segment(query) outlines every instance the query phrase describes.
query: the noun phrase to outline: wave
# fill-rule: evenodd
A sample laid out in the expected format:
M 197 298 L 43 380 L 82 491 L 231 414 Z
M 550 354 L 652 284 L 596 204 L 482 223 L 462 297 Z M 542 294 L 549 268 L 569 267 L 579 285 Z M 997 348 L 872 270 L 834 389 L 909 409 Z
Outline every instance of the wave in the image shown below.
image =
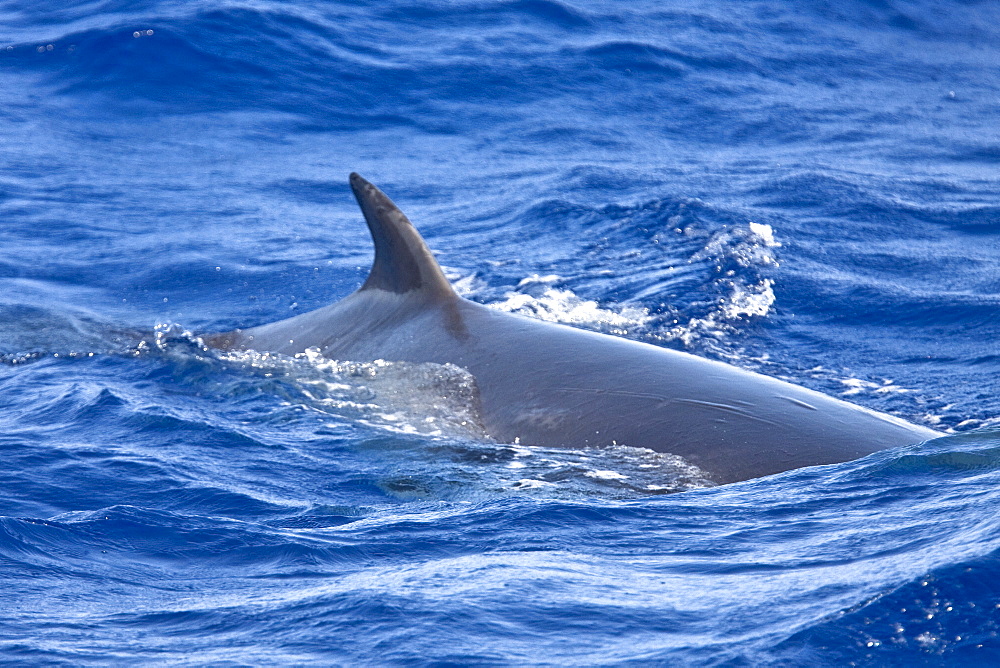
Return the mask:
M 649 0 L 620 4 L 547 0 L 392 1 L 371 5 L 147 0 L 67 3 L 7 1 L 1 56 L 5 169 L 0 179 L 4 256 L 0 264 L 0 557 L 6 604 L 0 614 L 0 653 L 8 663 L 538 663 L 801 664 L 987 662 L 996 659 L 997 493 L 996 298 L 995 67 L 999 4 L 913 0 L 675 5 Z M 371 176 L 410 213 L 464 293 L 485 304 L 722 359 L 958 433 L 854 461 L 712 488 L 683 460 L 632 448 L 565 450 L 492 442 L 476 427 L 473 379 L 454 367 L 212 352 L 172 321 L 198 332 L 259 324 L 332 302 L 363 281 L 372 249 L 342 176 L 353 169 Z
M 877 659 L 985 656 L 995 650 L 993 605 L 997 547 L 994 506 L 1000 462 L 995 430 L 879 453 L 857 462 L 794 471 L 769 478 L 675 495 L 617 501 L 585 493 L 564 499 L 549 486 L 517 486 L 452 503 L 411 495 L 405 504 L 349 505 L 303 503 L 247 509 L 232 519 L 207 496 L 196 513 L 119 504 L 93 510 L 65 512 L 47 519 L 0 519 L 0 553 L 8 561 L 7 582 L 22 587 L 44 569 L 43 585 L 86 598 L 92 623 L 77 627 L 62 603 L 32 594 L 33 611 L 7 610 L 5 625 L 46 622 L 45 633 L 22 640 L 24 650 L 55 657 L 60 643 L 88 635 L 88 653 L 118 651 L 121 632 L 149 636 L 166 656 L 205 650 L 223 633 L 232 640 L 220 657 L 237 658 L 245 641 L 267 656 L 295 643 L 308 655 L 368 660 L 390 627 L 408 641 L 396 644 L 396 659 L 486 659 L 482 643 L 513 643 L 508 658 L 531 646 L 567 660 L 613 654 L 623 660 L 658 661 L 679 655 L 709 664 L 725 660 L 837 662 L 862 655 Z M 447 640 L 405 620 L 446 619 L 463 609 L 462 632 Z M 397 471 L 394 481 L 401 493 L 419 491 L 420 478 L 406 479 Z M 586 640 L 567 644 L 562 640 L 571 628 L 586 629 Z M 348 642 L 327 629 L 359 626 Z M 145 657 L 150 643 L 138 643 L 127 655 Z M 226 467 L 244 456 L 237 447 L 227 459 Z M 121 610 L 121 596 L 131 596 L 132 609 Z M 590 479 L 614 478 L 598 468 Z M 545 634 L 525 633 L 525 623 Z M 466 468 L 479 459 L 469 451 Z

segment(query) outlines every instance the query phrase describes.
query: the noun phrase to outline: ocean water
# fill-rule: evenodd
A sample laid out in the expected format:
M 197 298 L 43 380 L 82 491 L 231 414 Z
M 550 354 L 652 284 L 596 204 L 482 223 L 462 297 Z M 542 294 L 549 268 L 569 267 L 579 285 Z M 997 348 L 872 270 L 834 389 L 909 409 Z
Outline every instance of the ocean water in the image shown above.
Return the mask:
M 549 0 L 341 3 L 288 0 L 77 2 L 2 0 L 0 14 L 0 658 L 4 664 L 423 665 L 504 664 L 797 665 L 981 665 L 1000 661 L 1000 220 L 1000 5 L 987 1 L 874 0 L 557 2 Z M 718 487 L 678 475 L 671 458 L 637 449 L 561 450 L 491 442 L 469 427 L 468 376 L 459 368 L 208 351 L 195 335 L 270 322 L 333 302 L 362 284 L 372 245 L 345 178 L 356 170 L 384 189 L 413 219 L 464 296 L 502 309 L 688 351 L 782 378 L 944 431 L 943 438 L 846 462 Z

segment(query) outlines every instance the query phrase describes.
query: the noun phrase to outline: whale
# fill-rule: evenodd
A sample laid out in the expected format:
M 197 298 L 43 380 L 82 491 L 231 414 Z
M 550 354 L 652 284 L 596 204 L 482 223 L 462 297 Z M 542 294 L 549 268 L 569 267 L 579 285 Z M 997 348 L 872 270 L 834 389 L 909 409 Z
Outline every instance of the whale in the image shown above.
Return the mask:
M 332 360 L 453 364 L 466 370 L 474 378 L 476 410 L 487 435 L 497 442 L 533 446 L 583 448 L 622 445 L 674 455 L 697 467 L 712 484 L 727 484 L 805 467 L 850 461 L 884 449 L 920 443 L 944 434 L 786 381 L 673 349 L 503 312 L 461 297 L 450 284 L 421 235 L 386 194 L 355 172 L 348 179 L 374 241 L 374 260 L 366 280 L 357 291 L 325 307 L 273 323 L 203 336 L 205 345 L 224 350 L 247 350 L 294 355 L 311 349 Z

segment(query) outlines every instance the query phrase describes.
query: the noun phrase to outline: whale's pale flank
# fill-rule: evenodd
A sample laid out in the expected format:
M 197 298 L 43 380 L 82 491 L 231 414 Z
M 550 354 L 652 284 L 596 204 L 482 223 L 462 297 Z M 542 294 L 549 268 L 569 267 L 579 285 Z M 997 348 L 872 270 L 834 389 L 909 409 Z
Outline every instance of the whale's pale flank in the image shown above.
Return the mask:
M 806 466 L 842 462 L 891 447 L 917 443 L 942 435 L 938 432 L 782 381 L 682 352 L 497 311 L 462 298 L 453 289 L 415 227 L 384 193 L 356 173 L 349 180 L 374 239 L 375 259 L 366 282 L 357 291 L 332 305 L 276 323 L 203 337 L 210 346 L 294 354 L 317 347 L 327 359 L 451 363 L 467 369 L 475 379 L 481 421 L 489 435 L 497 441 L 554 447 L 604 446 L 616 443 L 677 455 L 702 469 L 714 483 L 734 482 Z

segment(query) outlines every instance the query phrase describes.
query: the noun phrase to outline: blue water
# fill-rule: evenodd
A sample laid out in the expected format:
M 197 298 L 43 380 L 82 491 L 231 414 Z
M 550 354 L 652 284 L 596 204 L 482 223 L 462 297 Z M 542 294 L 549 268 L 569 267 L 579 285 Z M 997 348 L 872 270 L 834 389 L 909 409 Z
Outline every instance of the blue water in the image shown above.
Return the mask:
M 289 0 L 82 2 L 3 0 L 0 29 L 0 650 L 3 663 L 406 664 L 970 665 L 1000 661 L 1000 126 L 1000 4 L 925 0 L 596 2 L 521 1 L 324 3 Z M 355 170 L 385 189 L 416 223 L 463 294 L 499 308 L 693 352 L 779 377 L 947 432 L 944 438 L 851 461 L 716 488 L 678 474 L 666 457 L 635 449 L 545 450 L 487 441 L 461 427 L 469 409 L 461 369 L 227 354 L 203 350 L 191 334 L 266 323 L 332 302 L 361 285 L 371 259 L 371 243 L 345 180 Z

